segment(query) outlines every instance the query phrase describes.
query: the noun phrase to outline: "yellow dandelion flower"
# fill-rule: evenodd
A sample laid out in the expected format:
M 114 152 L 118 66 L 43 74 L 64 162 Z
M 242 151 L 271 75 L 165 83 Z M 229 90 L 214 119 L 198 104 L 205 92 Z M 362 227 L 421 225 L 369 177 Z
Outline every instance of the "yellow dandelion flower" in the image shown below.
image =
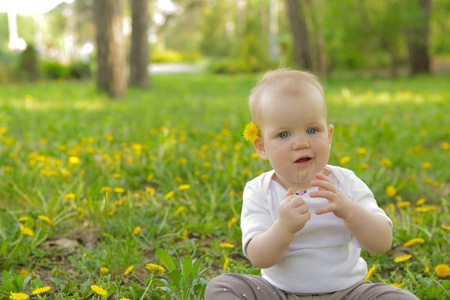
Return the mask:
M 23 276 L 26 276 L 31 274 L 25 269 L 21 269 L 20 272 Z
M 141 231 L 141 227 L 140 226 L 136 226 L 133 230 L 132 233 L 135 235 L 139 234 Z
M 34 232 L 29 228 L 25 226 L 21 225 L 20 228 L 20 230 L 23 235 L 34 236 Z
M 244 130 L 243 135 L 244 139 L 249 142 L 253 142 L 259 139 L 259 129 L 255 123 L 251 122 L 250 123 L 246 125 Z
M 185 164 L 187 163 L 187 159 L 183 157 L 179 158 L 177 163 L 180 165 Z
M 192 187 L 188 184 L 184 184 L 182 185 L 181 185 L 177 188 L 181 191 L 182 190 L 186 190 L 191 188 Z
M 223 271 L 226 271 L 228 269 L 230 262 L 230 260 L 228 256 L 225 260 L 224 264 L 223 265 Z
M 391 284 L 391 285 L 398 288 L 402 288 L 402 284 L 394 283 Z
M 146 187 L 145 190 L 145 192 L 151 194 L 151 195 L 155 194 L 156 191 L 155 188 L 150 187 Z
M 425 201 L 425 198 L 420 198 L 422 199 L 419 199 L 416 203 L 417 206 L 419 206 L 425 203 L 426 199 Z
M 64 199 L 68 200 L 72 200 L 76 198 L 76 195 L 73 193 L 69 193 L 65 195 L 64 194 Z
M 399 208 L 405 208 L 409 207 L 411 203 L 408 201 L 403 201 L 397 204 L 398 209 Z
M 128 267 L 127 268 L 124 273 L 124 275 L 127 275 L 131 273 L 134 268 L 134 266 L 132 265 Z
M 91 287 L 92 291 L 93 291 L 98 295 L 103 296 L 107 296 L 107 291 L 104 289 L 96 285 L 91 285 Z
M 23 293 L 16 293 L 10 292 L 9 299 L 18 300 L 25 300 L 29 298 L 27 294 Z
M 184 229 L 182 235 L 183 239 L 187 239 L 189 234 L 189 233 L 187 229 Z
M 402 262 L 408 260 L 413 256 L 411 255 L 408 254 L 408 255 L 399 256 L 395 258 L 394 257 L 394 262 L 397 263 Z
M 32 291 L 33 294 L 36 295 L 43 294 L 49 291 L 50 291 L 51 287 L 47 286 L 39 288 L 38 288 Z
M 146 179 L 146 182 L 150 182 L 154 177 L 154 174 L 149 174 Z
M 18 221 L 23 223 L 29 220 L 29 217 L 23 216 L 25 217 L 20 217 L 18 220 Z
M 114 200 L 114 205 L 116 206 L 120 206 L 124 203 L 120 200 L 116 200 L 115 202 Z
M 381 166 L 386 168 L 390 168 L 392 166 L 392 162 L 389 158 L 385 158 L 381 160 L 380 163 Z
M 250 156 L 252 159 L 256 159 L 260 158 L 259 154 L 257 152 L 253 152 Z
M 340 159 L 339 163 L 340 165 L 344 165 L 351 161 L 351 157 L 349 156 L 344 156 Z
M 367 153 L 367 149 L 363 147 L 359 148 L 356 150 L 356 152 L 358 155 L 363 155 Z
M 450 226 L 444 225 L 446 224 L 441 224 L 441 228 L 445 230 L 450 230 Z
M 112 190 L 116 193 L 124 193 L 125 191 L 125 189 L 120 187 L 117 187 Z
M 424 273 L 429 273 L 430 268 L 428 267 L 430 266 L 426 266 L 424 270 Z
M 229 243 L 220 243 L 219 245 L 221 248 L 228 249 L 234 248 L 234 245 Z
M 111 176 L 115 179 L 120 179 L 121 178 L 121 174 L 119 173 L 115 173 Z
M 175 213 L 177 217 L 179 215 L 185 210 L 186 210 L 186 207 L 184 206 L 180 206 L 176 211 Z
M 154 264 L 149 263 L 151 264 L 147 264 L 145 268 L 151 271 L 156 271 L 158 273 L 163 274 L 165 273 L 165 269 L 162 267 L 158 265 Z
M 46 223 L 51 226 L 55 226 L 55 222 L 54 224 L 49 217 L 41 215 L 40 216 L 39 214 L 38 219 Z
M 109 269 L 105 267 L 101 267 L 100 272 L 100 274 L 105 275 L 109 273 Z
M 369 280 L 371 278 L 374 273 L 376 268 L 376 264 L 372 264 L 374 265 L 369 269 L 367 274 L 364 279 L 365 280 Z
M 85 216 L 85 212 L 83 208 L 81 207 L 77 207 L 77 216 L 80 220 L 81 219 Z
M 446 277 L 450 275 L 450 267 L 448 265 L 444 264 L 440 264 L 435 267 L 435 271 L 438 277 Z
M 415 210 L 415 212 L 423 213 L 428 211 L 429 210 L 425 207 L 416 207 Z
M 164 200 L 166 200 L 170 198 L 174 195 L 174 191 L 172 191 L 168 192 L 164 197 Z
M 80 162 L 80 158 L 76 156 L 70 156 L 69 159 L 69 164 L 74 165 L 78 164 Z
M 391 185 L 390 184 L 388 187 L 387 186 L 385 191 L 386 193 L 389 197 L 394 197 L 397 193 L 397 191 L 395 187 Z
M 237 220 L 238 219 L 234 216 L 232 216 L 232 217 L 228 223 L 227 226 L 227 227 L 229 230 L 232 226 Z
M 444 264 L 440 264 L 435 267 L 434 270 L 435 271 L 437 276 L 440 277 L 446 277 L 450 275 L 450 267 Z
M 121 298 L 118 300 L 131 300 L 128 298 Z
M 402 245 L 405 247 L 409 247 L 417 244 L 422 244 L 426 241 L 422 238 L 414 238 L 412 239 Z
M 450 143 L 448 142 L 443 142 L 441 145 L 441 149 L 445 150 L 449 150 L 450 148 Z
M 425 162 L 421 164 L 421 168 L 424 169 L 430 169 L 432 166 L 432 164 L 428 162 Z
M 112 188 L 107 186 L 103 186 L 101 189 L 102 192 L 112 192 Z

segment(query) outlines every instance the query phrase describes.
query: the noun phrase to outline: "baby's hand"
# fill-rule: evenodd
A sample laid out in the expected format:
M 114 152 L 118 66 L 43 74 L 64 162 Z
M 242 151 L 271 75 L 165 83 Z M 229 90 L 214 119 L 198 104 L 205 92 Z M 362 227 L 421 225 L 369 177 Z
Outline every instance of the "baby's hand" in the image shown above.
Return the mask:
M 322 174 L 319 173 L 315 175 L 318 180 L 311 181 L 311 186 L 319 187 L 319 191 L 311 192 L 310 195 L 312 198 L 316 197 L 320 197 L 324 198 L 328 200 L 328 205 L 317 210 L 316 209 L 316 214 L 319 215 L 330 212 L 333 212 L 335 216 L 342 219 L 346 219 L 351 213 L 353 208 L 353 203 L 342 191 L 337 188 L 330 178 Z
M 304 200 L 301 196 L 295 195 L 293 194 L 293 190 L 289 189 L 283 200 L 279 206 L 278 211 L 278 222 L 280 226 L 288 232 L 294 234 L 302 229 L 311 216 L 309 209 Z

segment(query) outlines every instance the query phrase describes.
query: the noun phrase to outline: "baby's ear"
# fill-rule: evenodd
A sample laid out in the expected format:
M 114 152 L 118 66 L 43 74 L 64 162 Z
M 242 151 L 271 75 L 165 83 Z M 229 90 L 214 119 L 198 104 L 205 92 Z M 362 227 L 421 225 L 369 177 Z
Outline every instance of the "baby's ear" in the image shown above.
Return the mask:
M 265 148 L 261 136 L 259 139 L 253 142 L 255 149 L 258 154 L 262 159 L 267 160 L 268 160 L 268 156 L 267 156 Z

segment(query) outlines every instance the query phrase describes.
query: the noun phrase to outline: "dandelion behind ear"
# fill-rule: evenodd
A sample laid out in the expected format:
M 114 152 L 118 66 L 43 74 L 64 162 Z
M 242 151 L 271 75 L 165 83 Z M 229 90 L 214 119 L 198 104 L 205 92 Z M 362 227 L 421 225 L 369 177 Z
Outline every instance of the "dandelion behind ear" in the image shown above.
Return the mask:
M 255 123 L 251 122 L 246 125 L 243 134 L 243 136 L 247 142 L 253 142 L 259 139 L 259 129 Z

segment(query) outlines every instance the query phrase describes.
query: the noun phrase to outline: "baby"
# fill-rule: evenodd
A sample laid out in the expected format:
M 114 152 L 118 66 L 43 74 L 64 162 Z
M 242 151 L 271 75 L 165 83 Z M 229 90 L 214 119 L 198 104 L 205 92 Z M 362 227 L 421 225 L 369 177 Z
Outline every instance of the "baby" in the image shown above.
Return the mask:
M 367 271 L 367 263 L 360 257 L 361 247 L 374 254 L 384 253 L 392 246 L 392 222 L 378 206 L 370 189 L 352 171 L 328 164 L 334 128 L 328 121 L 328 114 L 323 89 L 314 76 L 307 72 L 283 69 L 269 72 L 261 79 L 251 92 L 249 99 L 249 105 L 254 127 L 259 134 L 246 137 L 253 140 L 254 147 L 261 158 L 269 161 L 273 169 L 248 182 L 244 189 L 241 219 L 242 238 L 244 253 L 255 267 L 261 268 L 261 276 L 233 274 L 224 274 L 210 281 L 206 289 L 205 298 L 213 300 L 230 299 L 312 299 L 375 299 L 419 299 L 407 291 L 387 284 L 364 281 Z

